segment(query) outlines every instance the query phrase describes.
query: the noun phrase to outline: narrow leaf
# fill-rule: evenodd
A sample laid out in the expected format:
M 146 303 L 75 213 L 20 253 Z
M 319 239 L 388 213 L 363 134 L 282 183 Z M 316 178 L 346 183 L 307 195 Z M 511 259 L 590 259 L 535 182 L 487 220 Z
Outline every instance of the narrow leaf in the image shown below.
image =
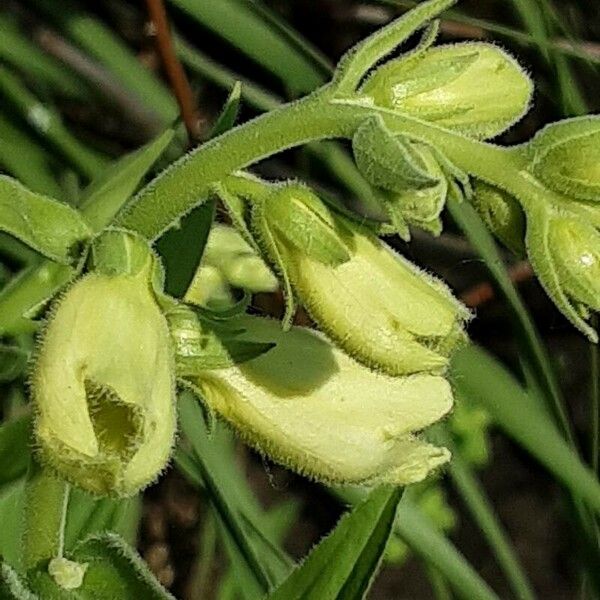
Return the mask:
M 21 478 L 26 473 L 29 462 L 30 448 L 30 439 L 31 419 L 28 415 L 6 422 L 0 426 L 0 486 L 4 486 Z
M 84 191 L 81 207 L 85 216 L 96 231 L 106 226 L 135 191 L 140 182 L 173 139 L 174 133 L 173 129 L 168 129 L 146 145 L 135 151 L 122 157 L 101 173 Z
M 426 562 L 437 569 L 452 586 L 457 596 L 463 600 L 498 600 L 497 596 L 481 578 L 469 563 L 443 535 L 428 520 L 409 499 L 405 497 L 400 504 L 396 528 L 399 534 L 407 545 Z
M 220 114 L 210 134 L 210 138 L 216 137 L 232 128 L 239 112 L 240 105 L 242 94 L 242 85 L 240 81 L 236 81 L 232 88 Z
M 191 444 L 194 451 L 193 463 L 203 482 L 206 490 L 219 517 L 234 543 L 248 570 L 252 574 L 257 587 L 265 594 L 271 586 L 272 580 L 259 560 L 255 549 L 246 532 L 239 513 L 235 507 L 234 499 L 230 496 L 228 483 L 217 469 L 212 468 L 217 460 L 215 454 L 218 450 L 208 437 L 204 423 L 202 411 L 194 397 L 190 393 L 185 393 L 180 396 L 179 409 L 180 425 L 184 434 Z
M 326 81 L 321 70 L 315 66 L 314 62 L 290 43 L 286 36 L 272 27 L 263 17 L 254 10 L 250 3 L 236 0 L 219 0 L 219 2 L 198 2 L 194 0 L 171 0 L 171 2 L 208 28 L 216 32 L 259 64 L 286 83 L 294 94 L 311 91 Z
M 92 236 L 89 227 L 77 211 L 65 204 L 30 191 L 16 180 L 6 176 L 0 176 L 0 229 L 14 236 L 44 255 L 60 263 L 69 264 L 75 258 L 78 245 Z
M 497 424 L 512 438 L 527 450 L 575 495 L 584 499 L 596 512 L 600 513 L 600 484 L 591 471 L 583 464 L 539 406 L 502 366 L 485 351 L 472 344 L 456 352 L 451 362 L 451 374 L 456 392 L 485 408 Z
M 364 502 L 355 507 L 353 511 L 342 518 L 332 533 L 313 550 L 303 564 L 299 567 L 269 596 L 269 600 L 303 600 L 307 598 L 319 598 L 319 600 L 355 600 L 363 597 L 370 587 L 379 565 L 394 522 L 398 503 L 402 494 L 402 489 L 385 486 L 372 491 Z

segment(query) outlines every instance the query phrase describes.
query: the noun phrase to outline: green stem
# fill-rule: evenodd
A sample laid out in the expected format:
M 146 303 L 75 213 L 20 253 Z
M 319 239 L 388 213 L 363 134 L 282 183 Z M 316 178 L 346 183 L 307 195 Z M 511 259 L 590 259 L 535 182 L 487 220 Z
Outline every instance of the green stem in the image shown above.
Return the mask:
M 47 469 L 32 461 L 25 490 L 25 525 L 22 543 L 22 563 L 26 570 L 34 567 L 43 561 L 62 555 L 64 547 L 64 532 L 69 493 L 69 484 L 57 478 Z
M 333 100 L 331 90 L 326 86 L 313 94 L 260 116 L 206 143 L 180 159 L 163 172 L 139 193 L 128 207 L 117 219 L 117 225 L 134 230 L 151 239 L 156 238 L 206 197 L 211 185 L 232 173 L 281 151 L 321 139 L 351 138 L 359 125 L 373 115 L 380 115 L 392 131 L 406 134 L 436 147 L 462 170 L 505 189 L 520 198 L 536 196 L 535 184 L 520 173 L 524 166 L 524 159 L 519 152 L 500 148 L 491 144 L 477 141 L 410 116 L 351 100 Z

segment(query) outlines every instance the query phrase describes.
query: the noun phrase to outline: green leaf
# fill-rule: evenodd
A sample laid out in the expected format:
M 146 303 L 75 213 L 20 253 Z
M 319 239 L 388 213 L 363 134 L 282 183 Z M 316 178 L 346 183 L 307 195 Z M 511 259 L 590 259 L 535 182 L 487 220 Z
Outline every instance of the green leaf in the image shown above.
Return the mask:
M 77 255 L 78 245 L 91 237 L 91 230 L 77 211 L 65 204 L 29 190 L 16 180 L 9 177 L 0 175 L 0 229 L 14 236 L 44 255 L 60 263 L 70 264 Z
M 201 261 L 204 250 L 214 219 L 216 211 L 216 204 L 215 200 L 210 200 L 197 207 L 182 219 L 178 228 L 170 229 L 158 240 L 155 247 L 162 259 L 165 269 L 166 276 L 165 283 L 165 291 L 175 297 L 183 297 L 190 284 Z
M 259 64 L 286 83 L 294 94 L 311 91 L 323 83 L 325 79 L 320 69 L 316 68 L 313 60 L 291 44 L 285 35 L 278 31 L 247 1 L 231 0 L 219 0 L 219 2 L 198 2 L 194 0 L 171 0 L 171 2 L 208 28 L 216 32 Z
M 138 150 L 122 158 L 97 177 L 84 192 L 83 205 L 83 213 L 95 232 L 102 230 L 133 193 L 141 180 L 164 150 L 174 135 L 172 130 L 167 130 L 155 140 Z M 33 325 L 26 317 L 35 316 L 31 313 L 41 306 L 77 275 L 82 265 L 77 268 L 61 265 L 48 261 L 44 261 L 39 265 L 33 267 L 16 278 L 0 292 L 0 333 L 14 333 L 20 331 L 31 331 Z
M 184 393 L 180 396 L 179 407 L 180 425 L 185 436 L 193 448 L 192 467 L 203 483 L 213 506 L 223 525 L 234 544 L 247 572 L 252 576 L 253 586 L 264 594 L 269 590 L 273 581 L 271 576 L 265 569 L 258 557 L 256 549 L 247 533 L 239 511 L 235 503 L 235 496 L 232 496 L 229 482 L 216 466 L 220 463 L 219 454 L 219 446 L 213 444 L 207 433 L 201 408 L 193 396 L 188 393 Z
M 240 81 L 236 81 L 233 86 L 219 116 L 210 134 L 209 139 L 218 136 L 232 128 L 238 115 L 239 111 L 242 94 L 242 85 Z
M 60 264 L 47 260 L 23 271 L 9 282 L 0 292 L 0 333 L 6 335 L 26 332 L 30 333 L 36 329 L 36 324 L 31 320 L 53 295 L 69 282 L 79 273 L 81 266 L 75 267 Z
M 68 559 L 86 567 L 81 586 L 71 591 L 59 587 L 49 573 L 46 566 L 30 571 L 29 577 L 32 588 L 45 600 L 70 600 L 74 597 L 83 600 L 114 600 L 118 598 L 153 600 L 174 600 L 174 597 L 163 588 L 136 552 L 131 548 L 118 536 L 112 533 L 106 533 L 88 537 L 76 546 L 72 552 L 68 554 Z
M 493 419 L 507 434 L 521 445 L 544 466 L 575 495 L 584 499 L 593 510 L 600 514 L 600 484 L 594 475 L 579 459 L 538 404 L 514 379 L 507 370 L 482 349 L 470 345 L 456 352 L 451 363 L 451 375 L 457 394 L 485 408 Z
M 0 486 L 3 486 L 22 478 L 26 472 L 29 463 L 30 447 L 31 420 L 30 416 L 24 416 L 4 423 L 0 427 Z
M 21 543 L 23 532 L 24 519 L 23 518 L 24 494 L 25 483 L 24 478 L 20 478 L 9 485 L 3 486 L 0 490 L 0 521 L 2 524 L 2 532 L 0 536 L 0 556 L 16 568 L 20 567 L 22 551 Z
M 498 600 L 498 598 L 459 551 L 439 532 L 408 498 L 404 497 L 400 504 L 396 526 L 399 534 L 407 545 L 426 562 L 437 569 L 452 586 L 456 595 L 464 600 Z
M 105 165 L 105 159 L 74 136 L 65 125 L 59 112 L 55 110 L 49 105 L 42 103 L 39 98 L 28 89 L 15 74 L 0 64 L 0 94 L 5 100 L 36 132 L 39 136 L 57 149 L 75 168 L 80 174 L 89 179 L 93 178 Z
M 177 373 L 179 377 L 194 377 L 199 375 L 207 369 L 219 369 L 248 361 L 261 355 L 273 348 L 276 344 L 262 341 L 242 340 L 238 339 L 238 335 L 245 330 L 228 331 L 227 327 L 221 327 L 217 324 L 201 317 L 193 310 L 185 306 L 181 305 L 166 314 L 174 344 Z
M 140 182 L 173 139 L 174 133 L 173 129 L 168 129 L 143 147 L 126 155 L 101 172 L 84 191 L 81 207 L 84 214 L 95 231 L 98 231 L 108 224 L 135 191 Z
M 265 511 L 256 497 L 237 459 L 237 445 L 232 431 L 220 421 L 214 421 L 210 427 L 210 452 L 204 454 L 204 458 L 212 472 L 217 473 L 222 489 L 227 491 L 228 500 L 241 517 L 241 523 L 261 563 L 275 583 L 282 581 L 291 570 L 293 563 L 279 545 L 282 541 L 286 532 L 296 520 L 298 510 L 297 501 L 286 500 Z M 233 579 L 231 584 L 238 588 L 241 596 L 254 599 L 262 593 L 251 570 L 227 528 L 221 523 L 220 528 L 229 559 L 232 565 L 228 579 Z M 176 457 L 176 464 L 184 474 L 195 485 L 203 485 L 201 474 L 194 458 L 189 455 L 180 447 Z
M 0 58 L 10 64 L 18 70 L 23 72 L 28 78 L 36 82 L 36 86 L 49 88 L 61 95 L 81 100 L 89 98 L 89 91 L 75 75 L 64 66 L 61 62 L 32 42 L 27 36 L 23 35 L 15 21 L 8 16 L 8 12 L 0 14 Z
M 32 593 L 20 576 L 10 565 L 0 558 L 0 597 L 3 600 L 40 600 L 37 596 Z
M 112 74 L 129 92 L 133 92 L 134 98 L 145 108 L 149 108 L 155 113 L 154 120 L 158 119 L 162 127 L 173 121 L 178 115 L 177 103 L 169 90 L 149 68 L 145 67 L 120 37 L 87 10 L 87 2 L 83 5 L 69 0 L 63 0 L 60 5 L 52 0 L 36 0 L 36 8 L 45 14 L 48 20 L 52 21 L 78 46 L 90 55 Z
M 360 81 L 367 71 L 389 54 L 412 34 L 425 26 L 445 10 L 454 4 L 457 0 L 432 0 L 419 3 L 415 8 L 376 32 L 353 48 L 343 56 L 338 65 L 332 83 L 338 94 L 346 94 L 354 92 Z
M 342 517 L 333 532 L 312 551 L 303 564 L 299 567 L 269 596 L 267 600 L 303 600 L 307 598 L 319 598 L 319 600 L 354 600 L 363 597 L 368 590 L 378 569 L 395 519 L 398 503 L 402 494 L 402 489 L 385 486 L 372 491 L 366 500 L 354 508 L 352 512 Z
M 20 126 L 4 113 L 0 113 L 0 165 L 9 173 L 18 179 L 33 191 L 43 193 L 56 198 L 61 198 L 62 190 L 58 184 L 55 176 L 58 169 L 54 158 L 26 131 L 24 127 Z
M 65 549 L 70 550 L 74 548 L 77 542 L 93 534 L 97 534 L 107 531 L 111 531 L 123 537 L 127 543 L 135 544 L 141 511 L 141 499 L 139 495 L 129 498 L 122 499 L 93 496 L 78 488 L 71 488 L 64 537 Z

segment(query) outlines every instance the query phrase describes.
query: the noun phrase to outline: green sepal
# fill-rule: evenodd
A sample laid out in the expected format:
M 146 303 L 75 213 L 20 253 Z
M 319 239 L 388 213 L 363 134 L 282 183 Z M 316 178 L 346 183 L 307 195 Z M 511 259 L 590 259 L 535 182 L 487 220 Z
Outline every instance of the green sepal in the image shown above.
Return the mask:
M 573 118 L 548 125 L 537 134 L 530 143 L 529 148 L 532 158 L 531 171 L 552 190 L 585 201 L 600 202 L 600 115 Z
M 430 174 L 419 153 L 415 151 L 410 142 L 405 136 L 394 134 L 387 128 L 381 116 L 377 115 L 368 119 L 358 127 L 351 142 L 356 163 L 360 171 L 372 185 L 391 191 L 398 192 L 408 189 L 420 189 L 434 186 L 439 183 L 439 179 Z
M 181 304 L 166 314 L 174 345 L 177 375 L 181 378 L 196 376 L 205 370 L 223 368 L 248 361 L 261 355 L 273 348 L 275 344 L 238 339 L 240 331 L 236 330 L 232 331 L 228 328 L 201 318 L 193 309 Z
M 452 5 L 456 3 L 456 0 L 432 0 L 422 3 L 364 40 L 344 55 L 339 62 L 331 84 L 337 96 L 350 94 L 354 92 L 367 72 L 390 53 L 411 35 L 425 26 Z
M 174 600 L 173 596 L 163 588 L 136 552 L 115 534 L 107 532 L 89 537 L 76 545 L 72 552 L 67 554 L 67 560 L 73 563 L 73 568 L 79 565 L 84 572 L 80 586 L 73 589 L 66 589 L 57 584 L 56 579 L 48 572 L 49 564 L 43 565 L 28 572 L 28 579 L 33 590 L 45 600 L 71 600 L 75 598 L 82 600 L 113 600 L 117 598 L 137 598 L 147 600 Z
M 284 314 L 282 318 L 282 326 L 284 330 L 288 330 L 292 325 L 293 320 L 296 310 L 296 303 L 294 293 L 288 272 L 279 247 L 268 225 L 265 217 L 262 203 L 256 203 L 252 206 L 251 217 L 251 225 L 253 233 L 256 238 L 259 245 L 271 264 L 282 285 L 284 304 Z
M 505 246 L 521 257 L 525 254 L 525 246 L 524 242 L 526 225 L 525 224 L 525 215 L 519 201 L 501 189 L 481 181 L 476 181 L 471 202 L 486 225 Z
M 264 221 L 273 233 L 277 237 L 286 245 L 290 245 L 315 260 L 327 265 L 336 266 L 346 262 L 350 257 L 346 245 L 338 232 L 330 210 L 310 189 L 296 183 L 287 183 L 275 189 L 266 197 L 257 210 L 261 212 Z
M 96 272 L 111 276 L 122 275 L 137 275 L 146 267 L 151 260 L 157 260 L 146 239 L 136 233 L 125 230 L 111 228 L 102 233 L 92 244 L 90 260 L 92 269 Z
M 219 182 L 212 187 L 212 192 L 220 198 L 225 207 L 233 225 L 247 243 L 260 255 L 260 250 L 248 226 L 249 218 L 248 203 L 240 196 L 234 193 L 223 183 Z
M 598 342 L 598 334 L 585 320 L 577 305 L 572 302 L 566 292 L 562 281 L 553 259 L 553 249 L 550 244 L 549 233 L 552 215 L 550 214 L 546 205 L 540 206 L 535 205 L 525 208 L 527 223 L 527 230 L 525 242 L 529 259 L 542 286 L 558 308 L 571 323 L 594 343 Z
M 448 191 L 449 178 L 439 164 L 435 153 L 428 146 L 419 143 L 411 143 L 412 150 L 419 154 L 420 158 L 427 170 L 438 182 L 434 185 L 420 189 L 408 189 L 393 193 L 382 191 L 381 196 L 384 206 L 397 233 L 407 242 L 410 238 L 409 225 L 415 226 L 436 236 L 440 234 L 442 230 L 441 213 L 444 207 Z
M 0 230 L 8 233 L 50 259 L 63 264 L 71 264 L 77 261 L 81 253 L 81 246 L 91 238 L 92 231 L 80 213 L 66 204 L 31 191 L 14 179 L 0 174 Z

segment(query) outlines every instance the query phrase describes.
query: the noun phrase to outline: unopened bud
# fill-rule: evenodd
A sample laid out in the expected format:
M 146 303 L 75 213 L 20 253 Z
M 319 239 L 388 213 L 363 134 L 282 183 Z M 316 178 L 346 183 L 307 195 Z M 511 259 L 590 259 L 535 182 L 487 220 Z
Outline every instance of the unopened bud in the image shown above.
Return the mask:
M 600 116 L 587 116 L 563 121 L 548 126 L 535 136 L 531 143 L 531 149 L 533 156 L 532 169 L 535 175 L 553 190 L 579 200 L 600 202 Z
M 524 241 L 525 233 L 525 216 L 520 204 L 515 198 L 498 188 L 481 181 L 476 181 L 474 187 L 474 193 L 471 201 L 486 225 L 498 238 L 504 245 L 518 255 L 524 255 L 525 251 Z
M 479 139 L 491 138 L 506 130 L 523 116 L 529 106 L 533 87 L 530 79 L 514 59 L 499 48 L 490 44 L 469 42 L 461 44 L 433 47 L 424 52 L 392 60 L 376 70 L 360 90 L 362 94 L 371 98 L 376 105 L 410 114 Z

